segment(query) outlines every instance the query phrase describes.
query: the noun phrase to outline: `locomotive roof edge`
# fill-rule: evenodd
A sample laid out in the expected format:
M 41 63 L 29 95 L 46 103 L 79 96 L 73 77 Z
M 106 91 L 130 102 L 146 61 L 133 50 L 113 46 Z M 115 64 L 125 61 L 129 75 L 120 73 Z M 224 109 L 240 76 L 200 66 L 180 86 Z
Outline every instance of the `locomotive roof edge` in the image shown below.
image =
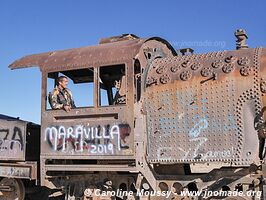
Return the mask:
M 136 38 L 128 37 L 123 40 L 112 41 L 103 43 L 93 46 L 86 46 L 82 47 L 56 51 L 52 51 L 43 53 L 28 55 L 21 58 L 15 61 L 11 64 L 9 66 L 10 69 L 16 69 L 32 67 L 39 66 L 41 70 L 46 68 L 46 70 L 50 67 L 65 66 L 72 65 L 76 67 L 87 65 L 88 66 L 98 64 L 100 60 L 104 58 L 107 63 L 122 60 L 131 59 L 135 57 L 138 53 L 144 43 L 151 40 L 155 40 L 160 42 L 166 45 L 171 51 L 173 55 L 177 55 L 176 51 L 171 45 L 171 44 L 164 39 L 159 37 L 143 38 Z

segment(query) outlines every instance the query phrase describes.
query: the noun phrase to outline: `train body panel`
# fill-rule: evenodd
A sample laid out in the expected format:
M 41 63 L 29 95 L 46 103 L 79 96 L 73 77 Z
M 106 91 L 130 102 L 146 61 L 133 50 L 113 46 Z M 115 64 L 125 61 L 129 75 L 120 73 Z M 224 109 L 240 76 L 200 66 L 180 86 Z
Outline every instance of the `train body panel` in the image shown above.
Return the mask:
M 1 149 L 0 154 L 1 160 L 10 160 L 25 161 L 25 157 L 26 151 L 25 152 L 26 140 L 26 136 L 27 122 L 16 120 L 17 121 L 13 121 L 2 119 L 0 119 L 0 123 L 1 141 Z
M 21 175 L 22 178 L 24 176 L 30 179 L 37 179 L 37 162 L 39 161 L 40 149 L 40 145 L 39 141 L 40 135 L 40 126 L 36 124 L 11 117 L 3 115 L 0 115 L 0 147 L 0 153 L 1 171 L 0 169 L 1 176 L 11 177 L 13 176 L 17 176 Z M 36 169 L 30 171 L 28 167 L 27 169 L 19 168 L 22 170 L 15 170 L 16 163 L 24 164 L 28 163 L 30 167 L 33 162 Z M 29 174 L 33 173 L 34 178 Z M 10 161 L 11 167 L 9 167 L 9 163 Z M 25 171 L 27 175 L 24 174 L 23 171 Z M 14 168 L 11 166 L 14 165 Z
M 158 59 L 151 64 L 146 81 L 145 97 L 143 101 L 147 115 L 148 141 L 148 159 L 153 163 L 182 163 L 205 162 L 230 162 L 234 165 L 248 165 L 259 162 L 259 140 L 257 131 L 254 123 L 254 119 L 259 116 L 263 106 L 261 100 L 263 92 L 261 90 L 260 85 L 264 83 L 262 81 L 261 70 L 265 69 L 260 65 L 259 60 L 262 52 L 262 48 L 235 51 L 217 52 L 204 54 L 185 56 L 178 56 L 170 58 Z

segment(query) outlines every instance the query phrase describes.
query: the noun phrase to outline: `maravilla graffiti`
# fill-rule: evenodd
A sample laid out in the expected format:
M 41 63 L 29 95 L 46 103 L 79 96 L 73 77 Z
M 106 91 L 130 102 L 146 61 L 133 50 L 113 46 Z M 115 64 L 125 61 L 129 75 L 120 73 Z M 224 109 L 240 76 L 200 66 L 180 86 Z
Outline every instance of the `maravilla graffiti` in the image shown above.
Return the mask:
M 126 138 L 130 135 L 131 129 L 128 124 L 123 124 L 111 125 L 110 124 L 103 126 L 91 126 L 77 125 L 68 127 L 62 126 L 53 126 L 45 128 L 45 137 L 44 139 L 54 151 L 71 152 L 86 152 L 92 154 L 114 154 L 117 152 L 128 148 Z

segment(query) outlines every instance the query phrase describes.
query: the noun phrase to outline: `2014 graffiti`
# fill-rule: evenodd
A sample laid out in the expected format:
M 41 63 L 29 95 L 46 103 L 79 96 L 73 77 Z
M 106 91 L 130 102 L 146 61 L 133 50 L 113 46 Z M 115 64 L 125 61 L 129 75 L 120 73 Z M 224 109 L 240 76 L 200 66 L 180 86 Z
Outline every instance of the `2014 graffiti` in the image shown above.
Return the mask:
M 129 148 L 126 139 L 130 135 L 131 129 L 128 124 L 118 124 L 118 125 L 92 126 L 87 126 L 79 125 L 67 127 L 63 126 L 52 126 L 45 129 L 45 140 L 53 150 L 58 151 L 67 152 L 71 151 L 78 152 L 86 152 L 92 154 L 114 154 L 119 151 Z

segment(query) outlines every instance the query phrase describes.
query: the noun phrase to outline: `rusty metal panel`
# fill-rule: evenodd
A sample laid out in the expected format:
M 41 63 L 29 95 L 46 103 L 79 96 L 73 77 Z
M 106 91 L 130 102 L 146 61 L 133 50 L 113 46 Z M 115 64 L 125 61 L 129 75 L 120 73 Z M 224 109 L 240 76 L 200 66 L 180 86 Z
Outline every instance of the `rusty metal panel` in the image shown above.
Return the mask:
M 258 133 L 260 137 L 265 138 L 266 138 L 266 128 L 264 124 L 263 126 L 263 122 L 265 122 L 266 120 L 266 115 L 265 113 L 266 109 L 265 105 L 266 107 L 266 67 L 262 67 L 265 66 L 266 66 L 266 49 L 264 48 L 263 47 L 261 54 L 260 61 L 261 71 L 260 76 L 261 80 L 260 81 L 260 85 L 259 85 L 262 95 L 262 109 L 261 116 L 263 117 L 262 124 L 262 126 L 258 126 Z
M 258 147 L 259 143 L 257 133 L 254 127 L 254 119 L 261 109 L 260 90 L 258 86 L 260 80 L 258 75 L 259 69 L 258 60 L 259 49 L 233 51 L 231 52 L 217 52 L 199 55 L 179 56 L 168 58 L 155 60 L 150 67 L 146 82 L 146 90 L 144 102 L 144 106 L 147 117 L 148 147 L 148 158 L 151 163 L 173 163 L 210 162 L 212 161 L 231 162 L 237 165 L 249 165 L 254 161 L 258 161 Z
M 26 56 L 19 59 L 8 66 L 12 69 L 14 69 L 30 67 L 39 66 L 42 71 L 52 71 L 64 69 L 64 70 L 69 69 L 92 66 L 99 66 L 109 64 L 113 64 L 122 63 L 133 58 L 138 57 L 142 47 L 146 48 L 147 47 L 149 48 L 155 46 L 162 48 L 167 51 L 171 51 L 169 54 L 177 55 L 174 49 L 166 40 L 156 37 L 146 39 L 142 38 L 131 38 L 131 37 L 113 42 L 112 41 L 112 37 L 108 39 L 104 39 L 105 42 L 96 46 L 88 46 L 84 47 L 58 51 L 54 51 Z M 145 42 L 149 45 L 144 46 Z
M 10 65 L 10 69 L 14 69 L 28 67 L 39 66 L 43 70 L 51 71 L 58 67 L 71 68 L 77 68 L 83 66 L 91 66 L 100 65 L 106 63 L 111 63 L 120 62 L 125 60 L 134 58 L 138 52 L 140 47 L 146 41 L 143 39 L 135 39 L 133 40 L 123 41 L 112 43 L 102 44 L 95 46 L 90 46 L 59 51 L 54 51 L 45 53 L 37 54 L 26 56 L 16 61 Z
M 37 162 L 30 162 L 28 163 L 0 163 L 0 177 L 15 178 L 23 178 L 30 179 L 32 180 L 37 179 Z
M 41 140 L 41 150 L 42 156 L 68 156 L 69 159 L 78 158 L 90 159 L 88 156 L 98 156 L 98 158 L 106 158 L 109 156 L 119 156 L 123 155 L 125 156 L 134 155 L 133 144 L 134 139 L 132 119 L 130 115 L 126 115 L 126 112 L 129 108 L 125 106 L 118 107 L 112 106 L 108 108 L 100 108 L 104 111 L 101 113 L 93 114 L 93 108 L 89 109 L 79 109 L 74 116 L 70 113 L 68 114 L 64 111 L 50 111 L 43 113 L 43 118 Z
M 25 159 L 26 139 L 26 130 L 27 122 L 22 121 L 18 120 L 13 120 L 9 121 L 9 120 L 0 119 L 0 160 L 11 160 L 24 161 Z

